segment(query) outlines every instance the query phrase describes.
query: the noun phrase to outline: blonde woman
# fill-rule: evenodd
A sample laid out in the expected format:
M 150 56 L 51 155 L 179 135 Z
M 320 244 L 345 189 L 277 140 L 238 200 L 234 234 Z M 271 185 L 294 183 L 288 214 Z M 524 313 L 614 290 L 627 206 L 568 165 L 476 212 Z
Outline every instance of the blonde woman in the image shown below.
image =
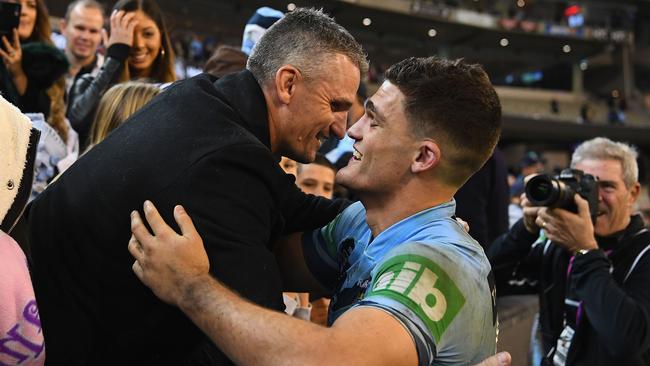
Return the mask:
M 157 85 L 141 82 L 125 82 L 127 83 L 118 84 L 109 89 L 100 100 L 96 116 L 91 128 L 89 149 L 103 140 L 109 133 L 120 125 L 129 117 L 141 108 L 162 91 Z

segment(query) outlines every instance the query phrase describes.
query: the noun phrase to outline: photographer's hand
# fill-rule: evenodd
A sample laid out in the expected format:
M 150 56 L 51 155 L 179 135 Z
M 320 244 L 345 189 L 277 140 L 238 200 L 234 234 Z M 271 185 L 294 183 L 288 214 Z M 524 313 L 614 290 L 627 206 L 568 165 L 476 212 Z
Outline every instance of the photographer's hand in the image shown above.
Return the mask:
M 540 210 L 536 220 L 536 225 L 544 229 L 548 238 L 557 244 L 574 253 L 579 250 L 584 249 L 597 249 L 598 246 L 594 236 L 594 228 L 591 219 L 588 202 L 576 193 L 574 198 L 578 209 L 578 214 L 562 209 L 555 209 L 543 208 Z
M 523 220 L 526 230 L 533 234 L 538 234 L 541 228 L 536 224 L 536 220 L 538 216 L 538 212 L 542 208 L 533 206 L 527 198 L 525 193 L 522 193 L 520 197 L 520 203 L 523 209 Z

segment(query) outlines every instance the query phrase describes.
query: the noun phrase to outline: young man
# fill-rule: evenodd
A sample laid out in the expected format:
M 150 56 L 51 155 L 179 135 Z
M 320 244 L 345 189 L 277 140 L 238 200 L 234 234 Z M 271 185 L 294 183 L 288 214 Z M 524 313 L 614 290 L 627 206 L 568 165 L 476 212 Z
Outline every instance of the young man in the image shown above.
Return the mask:
M 68 93 L 77 77 L 87 73 L 96 74 L 102 66 L 104 59 L 102 55 L 96 52 L 102 41 L 102 34 L 104 22 L 104 11 L 103 6 L 94 0 L 76 0 L 69 4 L 64 18 L 60 22 L 60 28 L 66 41 L 65 53 L 70 65 L 69 70 L 66 76 L 66 90 Z
M 493 354 L 496 348 L 497 322 L 489 264 L 482 249 L 454 218 L 454 193 L 491 155 L 500 133 L 500 103 L 487 76 L 480 66 L 434 58 L 410 58 L 394 65 L 386 73 L 386 81 L 366 103 L 366 113 L 347 133 L 355 142 L 353 160 L 337 174 L 337 179 L 356 193 L 362 201 L 347 208 L 332 222 L 323 228 L 303 235 L 302 242 L 290 240 L 280 245 L 276 255 L 284 271 L 284 284 L 291 289 L 325 288 L 333 292 L 329 328 L 299 322 L 247 302 L 211 276 L 201 239 L 182 208 L 178 205 L 174 211 L 184 236 L 178 235 L 164 223 L 150 201 L 145 202 L 145 213 L 155 236 L 150 235 L 136 211 L 132 213 L 132 238 L 128 248 L 136 259 L 133 269 L 137 276 L 163 300 L 179 307 L 223 350 L 238 364 L 341 364 L 414 365 L 473 364 Z

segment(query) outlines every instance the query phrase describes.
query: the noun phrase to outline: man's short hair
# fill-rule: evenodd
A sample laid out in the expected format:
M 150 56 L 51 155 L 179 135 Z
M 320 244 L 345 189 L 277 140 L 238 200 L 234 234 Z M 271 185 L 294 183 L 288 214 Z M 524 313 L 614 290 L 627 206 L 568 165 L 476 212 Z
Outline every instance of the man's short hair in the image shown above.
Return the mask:
M 75 0 L 68 5 L 65 15 L 65 22 L 69 22 L 72 11 L 79 5 L 80 5 L 86 8 L 93 8 L 98 9 L 101 13 L 103 18 L 105 15 L 105 9 L 102 4 L 95 0 Z
M 575 167 L 576 164 L 585 160 L 615 160 L 621 163 L 623 174 L 623 180 L 627 188 L 638 182 L 638 168 L 637 161 L 638 153 L 636 148 L 621 142 L 616 142 L 604 137 L 599 137 L 585 141 L 578 146 L 574 152 L 571 159 L 571 167 Z
M 290 64 L 299 69 L 305 78 L 311 78 L 318 70 L 320 65 L 334 54 L 342 54 L 348 57 L 352 63 L 358 67 L 362 74 L 366 72 L 368 65 L 365 55 L 360 44 L 351 36 L 349 32 L 321 10 L 300 8 L 287 14 L 268 29 L 255 46 L 247 62 L 247 69 L 251 71 L 261 86 L 274 78 L 278 69 L 284 65 Z
M 501 127 L 501 108 L 498 96 L 485 72 L 480 65 L 466 63 L 462 59 L 448 60 L 435 57 L 419 58 L 411 57 L 391 66 L 385 75 L 387 80 L 398 87 L 405 97 L 404 102 L 405 113 L 415 136 L 433 138 L 440 147 L 444 158 L 438 168 L 440 178 L 449 185 L 459 187 L 486 162 L 491 155 L 500 135 Z

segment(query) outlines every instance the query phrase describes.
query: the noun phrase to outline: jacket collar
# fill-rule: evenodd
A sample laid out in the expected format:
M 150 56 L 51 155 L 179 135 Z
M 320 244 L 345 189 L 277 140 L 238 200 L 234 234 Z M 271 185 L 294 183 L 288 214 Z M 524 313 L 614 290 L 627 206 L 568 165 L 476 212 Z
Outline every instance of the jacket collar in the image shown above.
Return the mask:
M 605 250 L 615 249 L 619 249 L 620 245 L 619 244 L 630 237 L 636 235 L 640 230 L 644 228 L 644 224 L 643 220 L 641 216 L 637 214 L 632 216 L 630 222 L 626 228 L 618 232 L 612 234 L 606 237 L 602 237 L 596 236 L 599 247 Z
M 251 72 L 246 70 L 236 73 L 227 75 L 214 82 L 214 86 L 222 95 L 231 107 L 239 113 L 242 118 L 241 125 L 258 138 L 269 150 L 271 149 L 267 107 L 265 99 L 261 88 Z

